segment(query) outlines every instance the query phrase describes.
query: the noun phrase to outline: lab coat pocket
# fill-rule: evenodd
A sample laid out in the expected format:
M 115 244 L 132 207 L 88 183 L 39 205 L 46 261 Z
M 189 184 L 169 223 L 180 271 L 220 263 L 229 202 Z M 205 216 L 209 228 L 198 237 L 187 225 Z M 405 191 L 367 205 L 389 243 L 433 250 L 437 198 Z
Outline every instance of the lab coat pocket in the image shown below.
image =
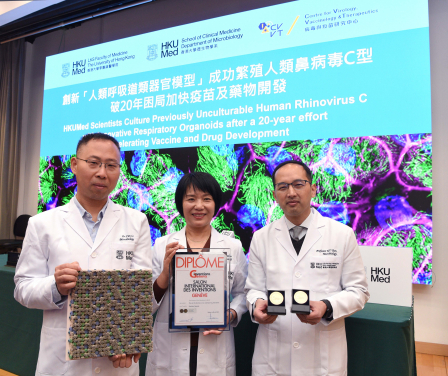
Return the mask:
M 276 368 L 277 358 L 277 352 L 278 348 L 277 339 L 277 331 L 275 330 L 268 330 L 268 337 L 269 347 L 268 362 L 269 366 L 273 372 L 277 372 L 277 366 Z
M 345 328 L 344 326 L 334 330 L 326 330 L 320 331 L 320 345 L 323 374 L 338 375 L 343 375 L 346 370 L 347 364 L 347 348 Z
M 277 344 L 277 331 L 268 329 L 266 325 L 259 325 L 258 327 L 253 358 L 253 370 L 256 371 L 255 374 L 272 375 L 276 375 L 276 362 L 278 345 Z
M 216 363 L 219 368 L 225 368 L 227 364 L 227 352 L 228 354 L 227 336 L 228 332 L 223 332 L 221 335 L 217 336 L 212 336 L 215 337 L 213 343 L 216 352 L 215 357 L 216 355 Z M 212 346 L 208 346 L 208 351 L 210 351 Z
M 231 326 L 230 331 L 226 331 L 221 334 L 221 337 L 225 338 L 225 352 L 224 357 L 220 356 L 223 358 L 222 367 L 234 367 L 235 365 L 235 343 L 234 338 L 233 329 Z
M 148 354 L 148 362 L 154 367 L 169 369 L 172 369 L 171 358 L 173 351 L 171 347 L 171 336 L 175 336 L 177 334 L 170 334 L 168 331 L 168 324 L 163 322 L 156 321 L 153 330 L 153 344 L 154 348 L 153 352 Z
M 111 243 L 110 248 L 111 246 L 111 253 L 112 261 L 111 263 L 112 269 L 130 269 L 135 248 L 135 244 Z
M 67 371 L 69 367 L 69 362 L 65 360 L 65 352 L 66 328 L 54 328 L 42 326 L 39 356 L 37 367 L 37 372 L 42 375 L 64 375 Z
M 329 291 L 338 291 L 338 287 L 340 286 L 340 279 L 342 264 L 341 265 L 342 258 L 337 256 L 314 256 L 310 258 L 310 266 L 309 281 L 311 289 L 314 291 L 328 292 Z

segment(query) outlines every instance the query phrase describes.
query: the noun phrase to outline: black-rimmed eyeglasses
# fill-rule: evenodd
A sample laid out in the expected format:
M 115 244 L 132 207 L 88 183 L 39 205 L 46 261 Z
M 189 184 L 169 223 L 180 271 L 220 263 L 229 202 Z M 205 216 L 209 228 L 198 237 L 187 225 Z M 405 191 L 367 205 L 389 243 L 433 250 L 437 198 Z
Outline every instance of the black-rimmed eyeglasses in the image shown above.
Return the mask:
M 282 192 L 286 192 L 289 188 L 290 185 L 297 191 L 301 190 L 305 186 L 307 182 L 311 185 L 311 182 L 307 180 L 298 179 L 290 183 L 281 182 L 276 184 L 275 183 L 276 189 L 277 191 Z
M 92 160 L 87 160 L 76 157 L 76 159 L 78 159 L 86 162 L 89 167 L 93 170 L 99 170 L 103 164 L 105 167 L 106 171 L 111 172 L 117 172 L 121 167 L 121 165 L 117 163 L 110 163 L 100 162 Z

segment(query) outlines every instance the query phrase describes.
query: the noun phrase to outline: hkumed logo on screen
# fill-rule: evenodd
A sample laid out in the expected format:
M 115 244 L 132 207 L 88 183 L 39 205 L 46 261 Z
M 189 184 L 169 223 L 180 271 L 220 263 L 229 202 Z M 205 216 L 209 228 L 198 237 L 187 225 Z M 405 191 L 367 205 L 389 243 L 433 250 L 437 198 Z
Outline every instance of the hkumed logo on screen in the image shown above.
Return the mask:
M 161 44 L 161 58 L 176 56 L 178 55 L 178 40 L 172 40 Z
M 82 74 L 86 73 L 86 59 L 82 60 L 81 60 L 73 62 L 72 69 L 72 75 Z

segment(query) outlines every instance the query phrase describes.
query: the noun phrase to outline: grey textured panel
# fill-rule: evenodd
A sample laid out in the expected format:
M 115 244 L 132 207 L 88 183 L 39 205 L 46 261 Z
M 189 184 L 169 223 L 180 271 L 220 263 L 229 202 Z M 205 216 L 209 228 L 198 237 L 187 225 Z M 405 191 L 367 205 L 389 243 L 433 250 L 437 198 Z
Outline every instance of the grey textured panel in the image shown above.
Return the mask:
M 80 359 L 109 356 L 117 354 L 125 354 L 144 353 L 152 351 L 152 325 L 153 321 L 152 312 L 152 275 L 150 270 L 116 270 L 112 271 L 83 271 L 79 272 L 77 284 L 71 295 L 69 306 L 68 359 Z

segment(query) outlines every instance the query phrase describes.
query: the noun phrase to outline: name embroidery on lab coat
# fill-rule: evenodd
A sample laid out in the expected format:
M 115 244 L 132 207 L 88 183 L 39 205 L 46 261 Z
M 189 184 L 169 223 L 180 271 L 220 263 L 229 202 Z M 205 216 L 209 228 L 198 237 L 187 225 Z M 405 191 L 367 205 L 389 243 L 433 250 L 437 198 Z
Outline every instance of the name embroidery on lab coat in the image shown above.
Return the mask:
M 325 256 L 337 256 L 338 252 L 337 250 L 333 249 L 329 249 L 327 250 L 316 250 L 317 253 L 320 253 Z
M 134 240 L 134 235 L 122 235 L 119 239 L 120 242 L 125 241 L 132 241 L 132 243 L 135 239 Z
M 339 265 L 339 262 L 311 262 L 310 267 L 312 269 L 337 269 Z

